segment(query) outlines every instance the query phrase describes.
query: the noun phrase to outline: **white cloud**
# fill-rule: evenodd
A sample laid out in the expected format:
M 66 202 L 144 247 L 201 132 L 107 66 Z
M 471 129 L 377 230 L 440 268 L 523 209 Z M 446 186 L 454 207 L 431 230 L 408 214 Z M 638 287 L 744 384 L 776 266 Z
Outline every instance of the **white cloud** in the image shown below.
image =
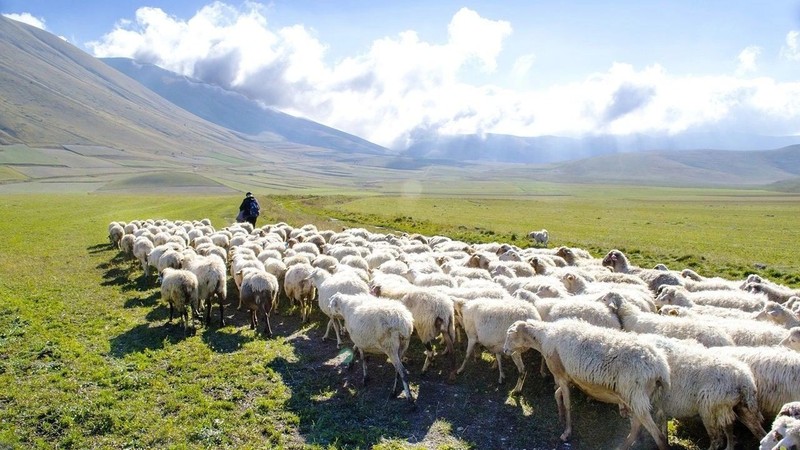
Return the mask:
M 788 60 L 793 61 L 800 61 L 800 31 L 796 30 L 793 30 L 786 34 L 785 43 L 786 45 L 782 47 L 780 53 L 782 57 Z
M 36 17 L 29 13 L 25 12 L 23 13 L 4 13 L 3 16 L 17 21 L 22 22 L 40 29 L 46 30 L 45 21 L 43 18 Z
M 736 70 L 737 74 L 744 74 L 757 71 L 758 70 L 757 59 L 761 52 L 761 48 L 755 45 L 751 45 L 742 50 L 737 57 L 738 62 L 738 66 Z
M 270 27 L 265 7 L 249 2 L 240 9 L 217 2 L 203 8 L 188 21 L 172 17 L 157 8 L 139 8 L 134 22 L 121 22 L 99 41 L 87 44 L 94 55 L 130 57 L 242 92 L 264 104 L 352 133 L 382 145 L 401 149 L 419 137 L 441 134 L 502 133 L 523 136 L 678 132 L 718 127 L 768 134 L 800 134 L 800 83 L 780 83 L 768 78 L 745 79 L 741 73 L 715 76 L 677 76 L 656 64 L 640 69 L 624 63 L 613 63 L 607 71 L 592 74 L 581 81 L 521 92 L 492 85 L 472 85 L 463 81 L 466 70 L 477 69 L 487 73 L 499 71 L 498 58 L 513 29 L 508 21 L 484 19 L 477 12 L 464 8 L 455 13 L 447 27 L 449 37 L 445 43 L 426 42 L 412 29 L 374 41 L 366 52 L 332 63 L 326 62 L 327 45 L 311 30 L 302 25 L 280 28 Z M 740 69 L 755 70 L 759 47 L 748 47 L 739 55 Z M 525 77 L 536 58 L 525 54 L 512 65 L 510 76 Z M 787 43 L 797 43 L 797 36 L 787 38 Z

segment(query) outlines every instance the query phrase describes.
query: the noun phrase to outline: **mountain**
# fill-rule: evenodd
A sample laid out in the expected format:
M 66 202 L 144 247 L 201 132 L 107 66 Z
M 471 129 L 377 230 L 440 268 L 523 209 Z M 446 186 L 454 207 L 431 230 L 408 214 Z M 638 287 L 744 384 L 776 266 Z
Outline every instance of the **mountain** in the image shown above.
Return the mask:
M 509 177 L 531 177 L 541 180 L 570 183 L 597 183 L 672 186 L 693 186 L 760 187 L 774 183 L 773 190 L 792 191 L 800 177 L 800 144 L 773 150 L 747 151 L 701 150 L 640 152 L 611 154 L 548 165 L 545 169 L 509 169 L 504 174 Z
M 288 141 L 311 146 L 327 148 L 341 152 L 386 155 L 390 153 L 387 149 L 360 138 L 306 119 L 299 118 L 271 109 L 262 107 L 255 101 L 251 100 L 240 94 L 168 71 L 152 64 L 140 64 L 128 58 L 103 58 L 102 61 L 133 79 L 178 106 L 204 119 L 229 129 L 251 135 L 269 133 L 282 137 Z
M 800 136 L 764 136 L 740 133 L 736 134 L 700 133 L 683 133 L 675 135 L 649 135 L 637 134 L 621 136 L 607 135 L 599 135 L 575 138 L 552 136 L 522 137 L 498 134 L 443 136 L 418 140 L 402 154 L 415 158 L 432 158 L 479 162 L 483 161 L 494 162 L 540 164 L 561 162 L 609 154 L 648 151 L 675 151 L 707 149 L 738 151 L 772 149 L 796 144 L 800 144 Z

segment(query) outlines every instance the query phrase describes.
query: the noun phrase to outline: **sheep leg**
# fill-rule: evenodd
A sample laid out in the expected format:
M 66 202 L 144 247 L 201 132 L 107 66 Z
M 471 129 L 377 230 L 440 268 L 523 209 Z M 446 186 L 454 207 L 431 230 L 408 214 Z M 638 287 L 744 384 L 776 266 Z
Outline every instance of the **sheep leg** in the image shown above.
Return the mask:
M 251 321 L 250 325 L 250 329 L 256 330 L 257 328 L 258 323 L 257 314 L 257 309 L 254 309 L 250 311 Z
M 475 344 L 475 339 L 471 337 L 468 337 L 468 342 L 464 360 L 461 366 L 456 372 L 457 374 L 461 374 L 464 370 L 468 360 L 469 360 L 471 354 L 473 353 Z
M 433 359 L 434 355 L 434 351 L 431 343 L 429 342 L 424 343 L 425 349 L 424 353 L 426 357 L 421 371 L 422 374 L 426 373 Z
M 225 326 L 224 313 L 224 306 L 222 301 L 219 302 L 220 316 L 220 327 L 224 327 Z
M 337 343 L 337 349 L 341 347 L 342 343 L 341 341 L 339 325 L 336 319 L 332 317 L 329 321 L 329 326 L 332 324 L 334 331 L 336 335 Z
M 449 354 L 451 361 L 451 369 L 450 373 L 448 377 L 448 382 L 455 382 L 457 363 L 457 358 L 454 349 L 454 330 L 451 326 L 443 330 L 442 335 L 445 342 L 446 347 L 443 354 Z
M 520 352 L 515 352 L 511 354 L 512 359 L 516 366 L 518 370 L 518 379 L 516 385 L 512 391 L 512 395 L 518 395 L 521 393 L 524 381 L 526 377 L 527 373 L 524 366 Z
M 761 423 L 763 419 L 759 411 L 740 405 L 734 408 L 740 422 L 742 422 L 751 432 L 757 439 L 761 440 L 767 433 L 762 426 Z
M 172 303 L 170 301 L 169 306 L 169 313 L 170 311 L 169 319 L 167 323 L 171 323 L 173 319 L 174 315 L 174 308 Z
M 210 327 L 211 315 L 211 309 L 212 305 L 210 300 L 206 300 L 205 302 L 206 310 L 206 317 L 205 319 L 206 327 Z
M 361 359 L 363 376 L 362 381 L 363 386 L 366 386 L 369 380 L 367 373 L 366 360 L 364 356 L 364 353 L 362 349 L 358 348 L 358 351 Z
M 648 410 L 640 414 L 636 411 L 635 407 L 632 407 L 631 431 L 621 449 L 628 449 L 634 442 L 637 438 L 642 425 L 650 433 L 660 450 L 668 450 L 667 440 L 665 436 L 657 426 Z
M 494 355 L 498 366 L 499 374 L 498 384 L 501 385 L 503 384 L 505 380 L 505 376 L 502 365 L 502 353 L 495 353 Z
M 549 373 L 544 356 L 541 356 L 540 363 L 540 374 L 542 378 L 546 378 Z
M 415 401 L 411 394 L 406 370 L 402 363 L 400 353 L 400 345 L 399 341 L 394 341 L 389 355 L 388 355 L 396 371 L 395 384 L 396 386 L 397 376 L 401 380 L 404 392 L 408 401 L 411 405 L 415 405 Z M 396 398 L 400 391 L 393 388 L 392 398 Z M 394 391 L 398 391 L 396 395 Z
M 556 399 L 558 403 L 560 398 L 560 405 L 564 412 L 564 419 L 566 427 L 560 437 L 560 440 L 566 442 L 569 438 L 572 432 L 571 419 L 571 415 L 570 394 L 568 382 L 569 381 L 561 379 L 557 381 L 559 387 L 556 392 Z
M 271 329 L 271 325 L 269 319 L 269 314 L 270 313 L 265 310 L 263 310 L 265 321 L 265 333 L 270 337 L 272 337 L 273 333 Z

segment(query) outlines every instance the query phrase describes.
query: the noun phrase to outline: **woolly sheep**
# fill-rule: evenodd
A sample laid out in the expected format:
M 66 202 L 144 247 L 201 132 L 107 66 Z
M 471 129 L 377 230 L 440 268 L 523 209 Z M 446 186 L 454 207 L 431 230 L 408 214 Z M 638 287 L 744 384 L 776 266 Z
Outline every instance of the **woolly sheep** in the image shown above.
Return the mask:
M 573 295 L 588 294 L 604 294 L 612 290 L 622 294 L 644 312 L 656 312 L 656 305 L 652 299 L 648 289 L 644 286 L 623 283 L 595 282 L 590 283 L 578 274 L 569 269 L 561 274 L 559 278 L 568 292 Z
M 468 341 L 464 361 L 456 373 L 461 374 L 464 370 L 468 361 L 472 355 L 476 344 L 480 344 L 494 355 L 498 364 L 499 376 L 498 383 L 502 384 L 505 378 L 502 363 L 503 344 L 505 340 L 506 330 L 515 322 L 521 320 L 542 320 L 534 305 L 520 300 L 512 299 L 505 301 L 500 301 L 493 299 L 476 299 L 463 304 L 460 309 L 461 318 Z M 520 353 L 511 354 L 512 359 L 518 370 L 518 379 L 512 393 L 520 394 L 526 373 Z
M 781 341 L 780 345 L 787 347 L 795 351 L 800 352 L 800 327 L 791 328 L 785 338 Z
M 125 235 L 125 231 L 123 227 L 117 223 L 112 222 L 112 223 L 109 227 L 108 233 L 110 242 L 114 247 L 119 248 L 121 239 Z
M 169 303 L 170 315 L 168 323 L 171 323 L 175 310 L 180 314 L 185 332 L 188 328 L 188 312 L 187 307 L 191 309 L 196 316 L 198 308 L 198 278 L 191 272 L 186 270 L 167 268 L 161 272 L 159 278 L 161 285 L 161 297 Z
M 142 267 L 145 279 L 149 277 L 149 266 L 147 258 L 148 255 L 154 248 L 153 242 L 148 238 L 144 236 L 141 236 L 135 239 L 133 247 L 133 255 L 138 260 Z
M 270 313 L 277 305 L 277 300 L 279 288 L 278 280 L 274 275 L 253 267 L 246 267 L 240 272 L 242 279 L 239 295 L 239 302 L 238 309 L 244 308 L 250 311 L 251 319 L 251 329 L 258 330 L 258 317 L 259 313 L 263 315 L 265 326 L 264 331 L 268 336 L 272 336 L 272 332 L 269 317 Z
M 316 268 L 310 272 L 309 279 L 317 289 L 318 299 L 318 304 L 322 312 L 329 317 L 329 319 L 323 339 L 326 340 L 332 326 L 336 335 L 337 347 L 341 347 L 341 341 L 339 325 L 333 311 L 329 308 L 330 299 L 334 294 L 339 293 L 350 295 L 363 294 L 368 294 L 370 289 L 367 283 L 351 271 L 338 271 L 332 274 L 322 269 Z
M 788 329 L 800 326 L 800 318 L 791 310 L 785 306 L 772 301 L 767 301 L 761 311 L 760 311 L 755 315 L 755 319 L 773 323 Z
M 425 361 L 420 372 L 425 373 L 428 369 L 436 354 L 430 342 L 441 334 L 446 346 L 445 353 L 450 355 L 452 364 L 449 376 L 450 381 L 455 381 L 456 362 L 453 344 L 455 337 L 455 322 L 453 301 L 445 294 L 431 290 L 417 288 L 404 295 L 398 300 L 411 312 L 414 322 L 414 328 L 418 336 L 425 347 Z
M 800 353 L 789 350 L 783 347 L 720 347 L 713 350 L 719 354 L 731 356 L 747 364 L 750 368 L 756 381 L 760 410 L 765 417 L 772 417 L 779 413 L 783 404 L 800 399 L 800 384 L 796 381 L 800 379 Z
M 666 417 L 681 419 L 699 415 L 711 441 L 709 448 L 713 450 L 722 447 L 723 439 L 727 440 L 726 450 L 734 450 L 735 440 L 733 433 L 733 424 L 737 416 L 759 440 L 766 434 L 761 424 L 763 417 L 758 409 L 756 384 L 749 367 L 734 358 L 721 356 L 702 346 L 660 336 L 651 334 L 641 336 L 641 339 L 654 345 L 666 354 L 670 370 L 670 386 L 662 392 L 659 408 L 665 417 L 662 421 L 662 430 L 666 433 Z
M 670 318 L 641 311 L 626 300 L 623 295 L 612 291 L 605 295 L 601 301 L 617 316 L 624 330 L 639 333 L 652 333 L 679 339 L 694 339 L 707 347 L 728 346 L 735 345 L 729 334 L 722 330 L 687 317 L 680 317 Z
M 598 296 L 592 294 L 566 300 L 559 299 L 548 301 L 550 299 L 540 299 L 533 302 L 542 317 L 544 321 L 554 321 L 567 318 L 581 319 L 593 325 L 598 327 L 615 329 L 620 330 L 622 326 L 617 315 L 613 313 L 604 305 L 596 301 Z M 544 303 L 549 303 L 545 307 Z M 540 310 L 540 305 L 543 306 Z
M 798 442 L 790 437 L 790 430 L 794 430 L 800 427 L 800 421 L 796 417 L 785 415 L 778 415 L 772 423 L 771 429 L 763 438 L 760 442 L 759 450 L 774 450 L 793 449 L 797 448 Z
M 132 234 L 124 234 L 120 240 L 119 244 L 119 248 L 122 253 L 129 257 L 133 257 L 133 249 L 135 238 Z
M 660 289 L 656 298 L 656 304 L 674 304 L 683 306 L 704 305 L 737 309 L 746 312 L 755 312 L 762 309 L 767 300 L 766 296 L 759 294 L 753 294 L 748 292 L 723 290 L 719 291 L 707 291 L 689 292 L 685 288 L 678 286 L 665 286 Z
M 549 239 L 549 235 L 547 229 L 543 229 L 538 231 L 532 231 L 528 233 L 528 238 L 533 240 L 537 245 L 547 245 Z
M 331 311 L 332 315 L 343 317 L 346 327 L 354 346 L 358 351 L 362 362 L 363 380 L 365 385 L 368 380 L 366 362 L 364 353 L 372 353 L 385 354 L 390 360 L 396 370 L 395 385 L 392 391 L 392 396 L 396 397 L 399 393 L 396 380 L 401 379 L 403 390 L 409 403 L 414 405 L 414 399 L 411 394 L 406 370 L 402 363 L 403 356 L 408 347 L 414 324 L 411 312 L 399 302 L 387 299 L 375 301 L 368 294 L 354 295 L 336 293 L 331 296 L 325 309 Z
M 637 276 L 647 283 L 651 291 L 656 292 L 661 285 L 682 285 L 682 278 L 671 273 L 659 270 L 647 269 L 631 266 L 626 256 L 620 251 L 615 249 L 608 252 L 602 261 L 602 265 L 611 268 L 613 272 L 632 274 Z
M 769 300 L 779 303 L 786 303 L 791 297 L 800 295 L 800 291 L 791 289 L 787 287 L 773 283 L 763 283 L 748 283 L 745 287 L 746 291 L 757 294 L 765 294 Z
M 567 426 L 559 439 L 567 442 L 572 432 L 570 384 L 574 384 L 591 397 L 605 402 L 617 404 L 632 414 L 631 430 L 622 447 L 626 449 L 633 444 L 642 425 L 652 436 L 660 450 L 668 450 L 666 438 L 651 416 L 651 399 L 662 389 L 670 389 L 670 369 L 665 355 L 653 345 L 639 339 L 636 335 L 595 327 L 579 320 L 567 319 L 551 323 L 535 321 L 516 321 L 509 327 L 503 348 L 505 353 L 516 354 L 529 348 L 533 348 L 542 354 L 556 382 L 556 400 L 560 416 Z
M 302 263 L 287 267 L 286 273 L 284 279 L 284 291 L 287 298 L 294 304 L 299 305 L 302 323 L 306 323 L 310 317 L 312 309 L 312 303 L 316 295 L 316 288 L 310 277 L 315 268 L 308 264 Z
M 214 254 L 207 256 L 185 254 L 182 263 L 182 268 L 189 270 L 196 275 L 198 282 L 198 292 L 199 300 L 205 305 L 206 313 L 206 325 L 209 326 L 210 322 L 212 303 L 216 302 L 220 308 L 220 326 L 225 326 L 224 315 L 224 305 L 227 300 L 227 283 L 226 268 L 224 260 Z

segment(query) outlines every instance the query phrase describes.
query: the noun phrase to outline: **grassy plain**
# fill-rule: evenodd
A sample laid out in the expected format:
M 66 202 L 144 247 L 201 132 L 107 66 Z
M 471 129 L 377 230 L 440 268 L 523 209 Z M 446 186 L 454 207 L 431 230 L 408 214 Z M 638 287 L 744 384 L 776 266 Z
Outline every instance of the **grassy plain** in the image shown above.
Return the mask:
M 386 401 L 392 372 L 378 357 L 370 360 L 371 385 L 362 388 L 357 370 L 346 372 L 333 344 L 320 342 L 322 317 L 302 328 L 294 316 L 273 316 L 276 338 L 264 339 L 246 328 L 246 315 L 228 308 L 230 326 L 202 328 L 186 337 L 178 326 L 166 326 L 167 310 L 154 283 L 141 278 L 141 270 L 107 245 L 107 222 L 140 218 L 210 219 L 217 228 L 231 223 L 240 196 L 207 196 L 59 195 L 0 195 L 0 306 L 0 401 L 0 448 L 554 448 L 559 430 L 550 382 L 530 375 L 521 399 L 508 398 L 509 385 L 498 387 L 487 356 L 470 367 L 454 386 L 444 383 L 444 363 L 425 378 L 419 377 L 421 346 L 413 341 L 408 364 L 420 410 L 409 414 L 401 401 Z M 697 264 L 704 274 L 732 276 L 753 271 L 797 285 L 798 261 L 790 252 L 799 240 L 795 224 L 800 208 L 797 197 L 751 192 L 640 190 L 581 187 L 556 195 L 520 199 L 393 197 L 263 197 L 263 222 L 314 223 L 324 228 L 359 225 L 455 236 L 469 241 L 508 240 L 523 244 L 527 229 L 549 228 L 554 244 L 582 245 L 597 254 L 614 247 L 633 252 L 633 263 L 663 261 L 675 268 Z M 612 408 L 575 395 L 575 448 L 608 448 L 622 441 L 629 425 Z M 671 437 L 674 448 L 700 448 L 708 445 L 698 428 L 678 427 Z M 766 263 L 766 272 L 753 269 L 752 262 Z M 537 359 L 529 354 L 525 361 L 536 369 Z

